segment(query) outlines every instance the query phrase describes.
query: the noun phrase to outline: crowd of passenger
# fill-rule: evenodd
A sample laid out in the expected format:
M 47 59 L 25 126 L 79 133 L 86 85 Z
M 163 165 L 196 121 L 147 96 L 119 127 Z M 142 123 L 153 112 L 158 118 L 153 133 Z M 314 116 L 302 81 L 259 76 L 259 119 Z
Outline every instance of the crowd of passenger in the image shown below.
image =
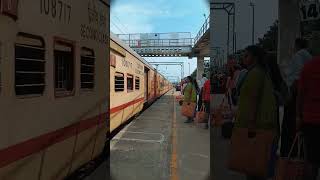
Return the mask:
M 205 107 L 205 112 L 209 114 L 206 121 L 206 130 L 210 125 L 210 119 L 215 116 L 210 110 L 210 104 L 213 105 L 210 101 L 210 88 L 213 88 L 212 94 L 224 93 L 231 110 L 234 113 L 232 134 L 238 129 L 246 129 L 248 139 L 255 139 L 260 132 L 268 132 L 273 134 L 271 149 L 267 151 L 270 155 L 268 167 L 268 175 L 263 177 L 258 175 L 242 172 L 246 174 L 248 180 L 261 180 L 271 178 L 275 176 L 277 160 L 284 158 L 301 156 L 299 145 L 294 146 L 295 142 L 298 138 L 303 138 L 305 150 L 305 158 L 304 163 L 311 165 L 310 172 L 304 174 L 304 180 L 316 180 L 320 163 L 320 144 L 318 141 L 320 134 L 320 57 L 313 57 L 308 50 L 307 42 L 301 38 L 295 40 L 295 52 L 291 60 L 288 64 L 283 66 L 280 71 L 276 56 L 271 54 L 267 54 L 263 49 L 258 46 L 248 46 L 245 50 L 239 63 L 228 66 L 228 70 L 226 73 L 220 72 L 211 72 L 209 80 L 204 73 L 202 79 L 198 82 L 189 76 L 182 91 L 184 95 L 184 103 L 196 103 L 194 117 L 188 117 L 185 123 L 193 123 L 196 117 L 196 113 L 200 111 Z M 231 142 L 237 140 L 232 138 Z M 256 150 L 252 148 L 252 153 Z M 209 83 L 213 83 L 211 87 Z

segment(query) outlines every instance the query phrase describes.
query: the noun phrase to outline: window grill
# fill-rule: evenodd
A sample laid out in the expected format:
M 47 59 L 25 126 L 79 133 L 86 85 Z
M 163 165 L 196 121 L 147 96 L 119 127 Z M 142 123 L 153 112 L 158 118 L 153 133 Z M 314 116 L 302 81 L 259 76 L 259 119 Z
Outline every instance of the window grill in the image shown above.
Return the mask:
M 133 76 L 131 75 L 127 75 L 127 91 L 133 91 Z
M 57 95 L 70 95 L 72 92 L 74 88 L 74 64 L 73 47 L 72 45 L 64 42 L 58 41 L 55 44 L 54 56 L 55 64 L 55 91 Z
M 135 82 L 135 89 L 138 90 L 140 89 L 140 78 L 138 77 L 136 77 Z
M 37 36 L 32 35 L 23 33 L 18 33 L 17 40 L 15 46 L 15 91 L 17 96 L 24 95 L 42 95 L 44 91 L 45 87 L 45 47 L 43 39 Z
M 90 90 L 94 88 L 95 74 L 95 57 L 94 52 L 92 49 L 86 48 L 82 48 L 81 51 L 81 70 L 80 74 L 81 78 L 80 82 L 81 84 L 81 89 L 86 89 Z
M 115 92 L 119 92 L 124 91 L 124 75 L 121 73 L 116 73 L 115 76 Z

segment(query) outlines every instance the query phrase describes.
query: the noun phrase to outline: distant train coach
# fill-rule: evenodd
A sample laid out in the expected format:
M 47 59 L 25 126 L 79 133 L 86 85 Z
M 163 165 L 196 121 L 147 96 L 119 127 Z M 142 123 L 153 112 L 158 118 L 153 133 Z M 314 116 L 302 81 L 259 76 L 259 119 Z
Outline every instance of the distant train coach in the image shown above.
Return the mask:
M 111 132 L 128 120 L 143 109 L 144 105 L 148 105 L 167 92 L 174 86 L 167 80 L 133 50 L 125 44 L 113 34 L 111 34 L 110 49 L 110 125 L 110 130 Z

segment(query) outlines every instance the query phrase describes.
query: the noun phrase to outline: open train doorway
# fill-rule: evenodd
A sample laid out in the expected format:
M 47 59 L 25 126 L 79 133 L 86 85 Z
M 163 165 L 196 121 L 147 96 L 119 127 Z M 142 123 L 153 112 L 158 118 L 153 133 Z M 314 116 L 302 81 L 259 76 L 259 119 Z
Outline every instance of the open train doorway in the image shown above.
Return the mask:
M 144 102 L 147 102 L 149 98 L 149 88 L 148 83 L 149 85 L 148 81 L 149 83 L 149 70 L 146 66 L 144 69 L 144 94 L 145 92 L 144 97 Z

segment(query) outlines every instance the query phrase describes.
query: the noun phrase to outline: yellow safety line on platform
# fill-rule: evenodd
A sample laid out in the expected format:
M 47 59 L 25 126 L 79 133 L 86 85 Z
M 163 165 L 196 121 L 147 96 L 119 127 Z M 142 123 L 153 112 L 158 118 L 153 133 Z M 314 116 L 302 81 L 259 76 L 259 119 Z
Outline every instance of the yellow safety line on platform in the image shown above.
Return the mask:
M 172 128 L 172 136 L 171 134 L 172 146 L 171 163 L 171 169 L 170 180 L 179 180 L 179 177 L 177 171 L 178 166 L 177 163 L 177 141 L 176 124 L 176 110 L 175 99 L 174 90 L 173 93 L 173 111 Z

